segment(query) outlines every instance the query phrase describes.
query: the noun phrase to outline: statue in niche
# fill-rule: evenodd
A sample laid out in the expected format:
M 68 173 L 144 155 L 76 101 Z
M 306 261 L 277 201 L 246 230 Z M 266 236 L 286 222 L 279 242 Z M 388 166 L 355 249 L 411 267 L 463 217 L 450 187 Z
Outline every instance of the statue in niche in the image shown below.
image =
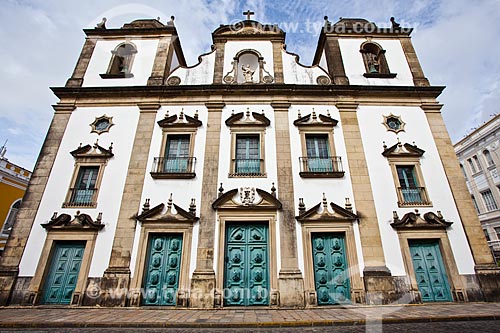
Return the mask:
M 244 77 L 244 82 L 247 83 L 253 83 L 253 75 L 255 71 L 251 68 L 249 64 L 245 64 L 247 65 L 242 66 L 242 73 Z

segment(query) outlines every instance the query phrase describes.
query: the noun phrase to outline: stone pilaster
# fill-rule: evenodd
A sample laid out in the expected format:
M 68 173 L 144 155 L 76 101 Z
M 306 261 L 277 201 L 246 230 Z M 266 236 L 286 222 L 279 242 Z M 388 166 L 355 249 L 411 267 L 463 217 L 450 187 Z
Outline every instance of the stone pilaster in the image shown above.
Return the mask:
M 283 65 L 282 54 L 282 49 L 283 43 L 279 40 L 275 40 L 277 41 L 272 41 L 273 52 L 274 74 L 274 82 L 277 83 L 284 83 Z
M 191 285 L 190 306 L 196 308 L 214 308 L 215 281 L 214 260 L 214 249 L 215 229 L 216 213 L 210 204 L 217 198 L 220 138 L 222 110 L 225 104 L 221 102 L 207 102 L 206 104 L 208 115 L 204 162 L 203 167 L 202 191 L 201 198 L 199 234 L 196 267 L 191 280 Z
M 400 41 L 405 55 L 413 77 L 413 81 L 415 86 L 431 86 L 428 80 L 424 74 L 417 56 L 412 44 L 410 37 L 405 38 L 401 38 Z
M 333 80 L 334 84 L 339 85 L 348 85 L 349 81 L 346 75 L 339 43 L 338 37 L 334 37 L 328 36 L 325 42 L 325 55 L 328 67 L 329 74 L 330 74 Z
M 442 105 L 436 103 L 434 104 L 423 104 L 421 107 L 425 112 L 446 176 L 463 226 L 473 255 L 476 266 L 476 273 L 480 283 L 485 300 L 490 301 L 500 301 L 500 268 L 496 266 L 493 257 L 485 239 L 482 228 L 468 190 L 455 153 L 440 111 Z
M 139 104 L 140 114 L 131 155 L 118 218 L 109 266 L 106 270 L 101 281 L 101 297 L 100 304 L 106 306 L 125 306 L 130 277 L 130 263 L 136 223 L 133 217 L 139 210 L 142 191 L 147 167 L 147 163 L 151 144 L 151 139 L 154 127 L 157 112 L 160 106 L 159 104 Z
M 354 200 L 356 207 L 356 212 L 360 218 L 359 224 L 361 243 L 365 265 L 363 278 L 365 286 L 366 296 L 366 300 L 368 304 L 377 304 L 389 302 L 391 293 L 393 293 L 396 288 L 389 269 L 386 267 L 380 232 L 366 159 L 365 157 L 361 135 L 356 111 L 359 104 L 351 103 L 339 103 L 336 105 L 339 110 L 345 142 L 350 175 L 353 189 Z
M 19 265 L 29 236 L 51 171 L 62 139 L 72 112 L 76 107 L 72 104 L 58 104 L 53 106 L 56 111 L 53 118 L 39 156 L 14 225 L 9 237 L 3 253 L 0 259 L 0 305 L 6 305 L 8 302 L 17 277 Z
M 168 75 L 170 71 L 170 66 L 174 50 L 171 43 L 172 36 L 168 35 L 160 38 L 159 40 L 151 75 L 148 79 L 147 86 L 159 86 L 164 84 L 164 80 Z
M 89 36 L 86 40 L 76 66 L 72 75 L 70 79 L 66 83 L 66 87 L 81 87 L 83 83 L 83 79 L 87 69 L 96 44 L 97 40 L 96 38 L 89 38 Z
M 291 307 L 300 307 L 304 306 L 304 283 L 302 275 L 298 267 L 298 259 L 296 239 L 296 224 L 294 210 L 295 206 L 294 199 L 293 176 L 289 128 L 289 123 L 288 110 L 291 104 L 286 101 L 276 101 L 270 104 L 274 108 L 275 122 L 276 148 L 276 161 L 278 169 L 278 185 L 279 199 L 283 206 L 280 223 L 280 245 L 281 267 L 279 273 L 279 290 L 280 306 Z
M 219 41 L 215 43 L 215 53 L 216 51 L 215 59 L 214 74 L 213 83 L 216 84 L 220 84 L 222 83 L 224 72 L 223 74 L 224 56 L 224 51 L 225 45 L 223 42 Z

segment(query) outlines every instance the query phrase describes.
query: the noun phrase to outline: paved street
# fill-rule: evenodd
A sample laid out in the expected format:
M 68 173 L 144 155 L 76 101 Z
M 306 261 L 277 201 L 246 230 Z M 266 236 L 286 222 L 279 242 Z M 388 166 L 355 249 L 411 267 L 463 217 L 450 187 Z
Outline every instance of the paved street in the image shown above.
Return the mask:
M 239 333 L 248 332 L 367 332 L 379 332 L 383 323 L 385 332 L 401 332 L 432 329 L 433 333 L 454 331 L 497 332 L 500 318 L 500 303 L 439 303 L 422 305 L 349 306 L 308 309 L 234 309 L 203 310 L 160 308 L 135 308 L 35 307 L 8 307 L 0 308 L 0 332 L 17 332 L 21 331 L 38 332 L 134 332 L 141 327 L 146 332 L 233 332 L 237 329 Z

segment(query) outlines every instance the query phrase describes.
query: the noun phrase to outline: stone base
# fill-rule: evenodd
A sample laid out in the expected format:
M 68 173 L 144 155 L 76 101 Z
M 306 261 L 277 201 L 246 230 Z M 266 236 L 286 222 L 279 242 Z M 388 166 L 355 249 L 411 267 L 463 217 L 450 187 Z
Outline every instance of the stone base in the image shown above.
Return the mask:
M 108 307 L 118 306 L 122 307 L 127 305 L 128 294 L 130 281 L 130 271 L 128 267 L 126 268 L 108 268 L 101 279 L 99 289 L 100 287 L 99 302 L 95 304 Z
M 302 275 L 299 270 L 289 271 L 285 271 L 281 270 L 279 273 L 278 286 L 279 284 L 279 307 L 305 307 L 304 288 L 304 283 Z
M 191 308 L 202 308 L 207 309 L 214 308 L 214 305 L 218 307 L 222 305 L 222 296 L 219 292 L 216 299 L 215 285 L 216 287 L 215 273 L 213 270 L 209 270 L 203 271 L 199 270 L 195 270 L 192 277 L 191 282 L 191 286 L 189 303 Z
M 363 274 L 364 275 L 363 279 L 365 288 L 365 292 L 366 304 L 377 305 L 395 303 L 400 303 L 399 299 L 403 297 L 405 292 L 398 291 L 398 289 L 405 289 L 409 290 L 409 288 L 398 288 L 398 283 L 396 283 L 395 277 L 392 277 L 388 268 L 384 266 L 380 267 L 365 267 Z
M 18 275 L 18 271 L 17 267 L 3 267 L 0 271 L 0 306 L 4 306 L 8 304 L 10 300 L 14 285 L 16 281 Z
M 485 301 L 490 302 L 500 302 L 500 268 L 494 265 L 476 265 L 475 269 L 477 277 L 479 281 L 484 298 Z
M 18 277 L 14 286 L 9 303 L 11 305 L 25 305 L 25 301 L 28 297 L 27 295 L 29 292 L 29 288 L 32 277 Z
M 148 78 L 147 85 L 150 86 L 159 86 L 163 85 L 164 78 L 160 76 L 152 76 Z

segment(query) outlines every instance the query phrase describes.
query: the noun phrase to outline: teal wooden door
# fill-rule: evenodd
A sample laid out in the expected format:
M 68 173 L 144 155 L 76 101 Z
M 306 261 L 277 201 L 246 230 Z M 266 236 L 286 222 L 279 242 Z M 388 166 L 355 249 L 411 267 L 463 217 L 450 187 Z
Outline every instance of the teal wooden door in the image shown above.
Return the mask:
M 318 305 L 340 304 L 349 302 L 350 296 L 350 284 L 345 249 L 345 235 L 340 233 L 312 233 L 312 248 L 314 269 L 315 287 L 317 294 Z
M 145 296 L 143 302 L 144 305 L 155 305 L 172 306 L 176 305 L 176 295 L 178 287 L 178 282 L 180 273 L 182 249 L 182 234 L 153 234 L 150 238 L 147 266 L 145 272 Z
M 265 224 L 227 224 L 226 231 L 225 266 L 224 283 L 224 304 L 229 306 L 236 305 L 242 306 L 261 305 L 269 305 L 269 290 L 268 237 L 268 226 Z
M 61 242 L 55 244 L 55 246 L 45 284 L 42 302 L 45 304 L 70 304 L 75 287 L 77 282 L 81 264 L 83 259 L 84 250 L 85 246 L 85 242 Z
M 416 278 L 423 302 L 437 302 L 452 301 L 450 289 L 446 272 L 444 267 L 438 242 L 436 241 L 410 241 L 410 251 L 412 258 Z

